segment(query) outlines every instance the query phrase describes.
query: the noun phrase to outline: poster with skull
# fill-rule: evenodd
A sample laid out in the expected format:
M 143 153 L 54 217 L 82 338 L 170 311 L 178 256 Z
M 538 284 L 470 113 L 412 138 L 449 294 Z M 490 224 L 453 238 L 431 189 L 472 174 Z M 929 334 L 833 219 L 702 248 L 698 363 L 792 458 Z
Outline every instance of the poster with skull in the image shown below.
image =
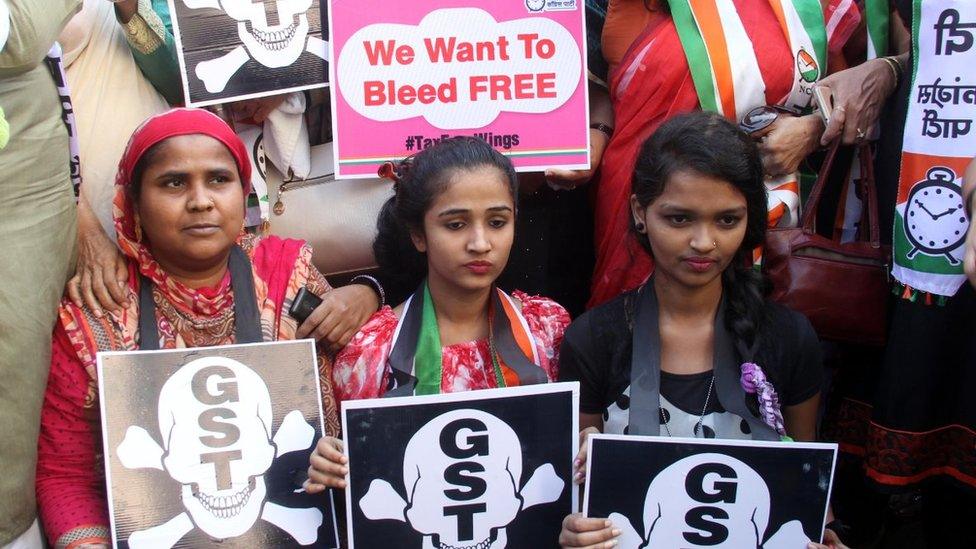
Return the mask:
M 189 106 L 202 106 L 326 86 L 328 81 L 329 47 L 323 36 L 328 36 L 325 3 L 320 0 L 169 0 L 183 82 L 184 96 Z
M 313 342 L 306 340 L 192 349 L 98 353 L 98 367 L 103 440 L 110 515 L 115 546 L 124 548 L 217 547 L 339 547 L 332 493 L 309 495 L 302 490 L 310 454 L 323 430 L 318 368 Z
M 578 449 L 578 383 L 560 383 L 450 394 L 343 402 L 342 416 L 345 447 L 350 463 L 346 501 L 349 549 L 397 547 L 407 549 L 486 549 L 555 547 L 563 518 L 577 508 L 577 491 L 572 483 L 572 461 Z
M 822 535 L 830 496 L 837 450 L 837 444 L 745 441 L 604 435 L 591 435 L 588 440 L 588 464 L 583 512 L 590 517 L 609 518 L 621 532 L 618 545 L 622 549 L 654 548 L 803 549 L 811 539 L 819 541 Z

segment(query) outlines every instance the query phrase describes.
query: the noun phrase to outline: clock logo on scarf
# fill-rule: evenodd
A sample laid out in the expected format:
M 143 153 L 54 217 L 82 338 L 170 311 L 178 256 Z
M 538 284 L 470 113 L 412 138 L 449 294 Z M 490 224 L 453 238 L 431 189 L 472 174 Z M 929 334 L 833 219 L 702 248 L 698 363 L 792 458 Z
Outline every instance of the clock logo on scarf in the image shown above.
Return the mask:
M 815 83 L 818 79 L 820 75 L 820 70 L 815 58 L 808 52 L 802 48 L 797 52 L 796 61 L 800 76 L 802 80 L 808 83 Z
M 926 179 L 915 184 L 912 188 L 907 200 L 905 214 L 905 234 L 913 247 L 906 256 L 911 260 L 918 253 L 934 256 L 945 256 L 951 265 L 957 265 L 961 262 L 950 253 L 962 245 L 965 239 L 968 222 L 964 212 L 961 191 L 954 171 L 946 167 L 936 166 L 927 171 Z

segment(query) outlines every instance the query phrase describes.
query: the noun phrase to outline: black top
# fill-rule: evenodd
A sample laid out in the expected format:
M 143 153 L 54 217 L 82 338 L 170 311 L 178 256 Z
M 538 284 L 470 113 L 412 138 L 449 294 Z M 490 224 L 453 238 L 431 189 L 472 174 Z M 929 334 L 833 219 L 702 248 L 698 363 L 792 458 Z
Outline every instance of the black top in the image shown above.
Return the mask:
M 718 399 L 713 397 L 714 389 L 710 388 L 713 373 L 710 371 L 692 374 L 676 374 L 668 372 L 661 372 L 660 393 L 677 408 L 686 413 L 696 416 L 703 414 L 720 413 L 725 411 Z M 706 398 L 707 393 L 710 398 Z
M 632 328 L 635 316 L 636 290 L 627 293 L 584 314 L 571 324 L 566 331 L 560 353 L 559 381 L 579 381 L 581 385 L 580 412 L 592 414 L 602 414 L 628 390 L 631 377 Z M 764 325 L 756 359 L 776 388 L 782 406 L 789 406 L 801 403 L 813 396 L 820 390 L 822 381 L 822 357 L 818 340 L 808 320 L 800 314 L 772 302 L 766 302 L 768 320 Z M 678 388 L 682 385 L 662 375 L 661 390 L 664 398 L 683 408 L 689 407 Z

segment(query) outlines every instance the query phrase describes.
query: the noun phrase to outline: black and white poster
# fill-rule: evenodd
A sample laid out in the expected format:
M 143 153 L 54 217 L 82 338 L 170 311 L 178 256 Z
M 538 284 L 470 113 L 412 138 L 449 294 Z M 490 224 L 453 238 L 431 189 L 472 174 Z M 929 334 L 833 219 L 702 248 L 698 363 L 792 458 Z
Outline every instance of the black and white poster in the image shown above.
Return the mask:
M 621 533 L 618 546 L 622 549 L 654 548 L 805 549 L 810 540 L 819 541 L 822 536 L 831 489 L 837 449 L 836 444 L 712 440 L 608 435 L 591 435 L 588 440 L 587 477 L 583 512 L 589 517 L 609 518 Z
M 438 395 L 343 402 L 342 419 L 349 470 L 346 498 L 350 549 L 386 548 L 421 549 L 487 549 L 556 547 L 562 520 L 577 507 L 577 491 L 572 482 L 572 461 L 578 449 L 578 383 L 561 383 Z
M 97 354 L 103 439 L 111 524 L 116 548 L 219 547 L 223 548 L 284 547 L 339 547 L 332 493 L 309 495 L 302 490 L 311 452 L 323 431 L 318 369 L 312 340 L 206 348 Z
M 327 86 L 329 53 L 325 2 L 321 0 L 169 0 L 183 83 L 184 95 L 188 106 L 201 106 Z

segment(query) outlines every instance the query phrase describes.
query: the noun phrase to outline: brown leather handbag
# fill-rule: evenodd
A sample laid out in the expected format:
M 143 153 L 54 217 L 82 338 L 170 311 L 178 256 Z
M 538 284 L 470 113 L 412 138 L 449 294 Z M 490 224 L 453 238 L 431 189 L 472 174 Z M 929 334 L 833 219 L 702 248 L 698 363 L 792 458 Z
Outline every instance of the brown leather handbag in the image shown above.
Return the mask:
M 859 151 L 861 174 L 859 181 L 863 206 L 858 241 L 844 242 L 816 234 L 815 227 L 818 207 L 831 176 L 839 146 L 835 145 L 829 151 L 804 209 L 799 228 L 769 229 L 764 254 L 764 270 L 772 283 L 774 300 L 806 315 L 821 338 L 839 341 L 883 346 L 886 338 L 887 324 L 886 310 L 890 288 L 888 275 L 891 255 L 890 247 L 880 245 L 878 207 L 871 152 L 869 146 L 862 146 Z

